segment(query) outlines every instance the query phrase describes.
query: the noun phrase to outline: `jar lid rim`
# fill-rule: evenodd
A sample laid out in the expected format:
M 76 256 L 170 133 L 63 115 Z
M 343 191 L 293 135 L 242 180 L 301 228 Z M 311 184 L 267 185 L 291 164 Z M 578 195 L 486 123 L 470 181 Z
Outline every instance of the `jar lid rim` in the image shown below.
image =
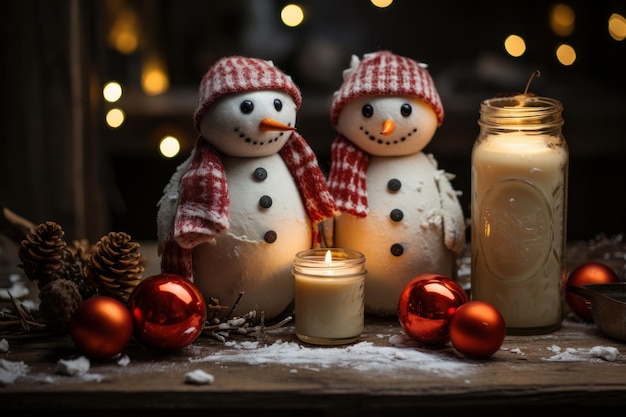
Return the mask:
M 505 109 L 515 109 L 544 108 L 557 108 L 562 110 L 563 106 L 560 100 L 548 97 L 519 94 L 521 95 L 496 97 L 483 100 L 480 107 L 500 108 Z

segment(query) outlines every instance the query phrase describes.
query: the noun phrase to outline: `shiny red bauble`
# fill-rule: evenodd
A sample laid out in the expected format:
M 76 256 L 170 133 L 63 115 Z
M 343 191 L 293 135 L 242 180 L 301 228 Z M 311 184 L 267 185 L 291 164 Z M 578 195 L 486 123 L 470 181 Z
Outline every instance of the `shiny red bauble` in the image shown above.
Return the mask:
M 449 324 L 449 328 L 451 343 L 457 351 L 469 357 L 480 359 L 489 357 L 499 350 L 504 340 L 506 333 L 506 327 L 504 318 L 498 309 L 487 302 L 479 301 L 469 301 L 456 309 L 451 316 Z
M 203 330 L 207 314 L 206 305 L 202 295 L 193 283 L 180 275 L 165 273 L 161 273 L 144 279 L 134 288 L 127 303 L 134 323 L 136 339 L 147 346 L 158 350 L 169 351 L 174 351 L 182 349 L 196 340 Z
M 619 278 L 614 270 L 608 266 L 599 262 L 589 262 L 580 265 L 572 270 L 569 275 L 567 281 L 567 286 L 581 286 L 587 284 L 597 284 L 618 282 Z M 571 311 L 582 320 L 588 322 L 593 322 L 591 311 L 587 302 L 585 299 L 571 292 L 566 292 L 566 301 Z
M 126 305 L 122 302 L 114 298 L 106 296 L 94 296 L 81 303 L 70 318 L 70 335 L 76 347 L 87 356 L 94 359 L 104 359 L 117 355 L 126 347 L 133 335 L 133 323 L 131 315 Z
M 461 286 L 451 278 L 442 275 L 431 273 L 427 273 L 415 277 L 405 286 L 399 298 L 397 315 L 402 328 L 406 334 L 416 341 L 428 347 L 441 347 L 450 341 L 448 326 L 448 319 L 455 309 L 468 301 L 468 296 Z

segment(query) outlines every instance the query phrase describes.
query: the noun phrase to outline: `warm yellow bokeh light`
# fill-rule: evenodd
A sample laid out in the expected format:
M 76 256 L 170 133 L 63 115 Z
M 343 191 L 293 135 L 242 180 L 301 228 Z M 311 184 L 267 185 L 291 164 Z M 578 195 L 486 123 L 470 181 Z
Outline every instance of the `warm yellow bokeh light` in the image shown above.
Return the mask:
M 288 4 L 282 9 L 281 14 L 281 20 L 286 26 L 293 27 L 300 25 L 304 19 L 304 12 L 300 5 L 293 4 Z
M 142 87 L 145 93 L 149 95 L 158 95 L 164 93 L 169 87 L 169 79 L 166 71 L 160 60 L 152 58 L 145 61 L 141 79 Z
M 117 128 L 122 125 L 125 119 L 125 115 L 122 109 L 118 108 L 113 108 L 107 112 L 106 117 L 106 121 L 109 127 L 113 128 Z
M 393 2 L 393 0 L 370 0 L 372 5 L 373 5 L 380 8 L 385 8 L 390 6 Z
M 164 157 L 169 158 L 175 157 L 179 153 L 180 149 L 180 143 L 178 139 L 172 136 L 166 136 L 160 141 L 159 146 L 159 151 Z
M 560 3 L 562 4 L 557 4 L 552 7 L 549 20 L 550 26 L 554 33 L 560 36 L 568 36 L 573 33 L 575 25 L 575 11 L 568 5 Z
M 103 97 L 105 101 L 113 103 L 117 101 L 121 98 L 122 94 L 122 88 L 120 84 L 116 82 L 109 82 L 104 86 L 103 91 Z
M 510 55 L 514 57 L 518 57 L 524 54 L 526 50 L 525 42 L 522 37 L 512 34 L 507 37 L 504 42 L 504 48 Z
M 562 65 L 569 66 L 575 62 L 576 58 L 576 53 L 573 47 L 567 44 L 562 44 L 557 47 L 556 51 L 556 55 L 557 59 Z
M 131 54 L 137 49 L 139 42 L 140 24 L 137 15 L 131 10 L 126 9 L 118 12 L 108 34 L 108 42 L 111 47 L 124 54 Z
M 626 39 L 626 18 L 619 14 L 615 13 L 610 16 L 608 23 L 608 28 L 610 36 L 614 39 L 618 41 L 622 41 L 622 40 Z

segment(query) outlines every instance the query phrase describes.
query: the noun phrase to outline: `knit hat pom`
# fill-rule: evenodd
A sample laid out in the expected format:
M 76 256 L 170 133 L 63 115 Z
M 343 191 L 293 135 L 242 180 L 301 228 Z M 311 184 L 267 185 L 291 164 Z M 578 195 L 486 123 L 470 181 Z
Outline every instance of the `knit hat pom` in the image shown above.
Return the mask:
M 197 108 L 194 113 L 194 124 L 199 130 L 200 121 L 208 106 L 214 102 L 219 96 L 229 93 L 234 93 L 257 90 L 273 89 L 282 90 L 290 94 L 296 105 L 296 110 L 300 107 L 302 100 L 300 91 L 290 77 L 274 66 L 273 62 L 256 58 L 237 56 L 223 57 L 211 67 L 204 76 L 200 85 Z
M 436 113 L 439 126 L 443 122 L 444 112 L 441 101 L 432 79 L 427 69 L 427 65 L 408 58 L 396 55 L 388 51 L 380 51 L 372 53 L 365 54 L 362 61 L 353 54 L 350 67 L 343 72 L 343 83 L 338 91 L 334 92 L 331 108 L 331 121 L 334 126 L 337 124 L 339 113 L 346 103 L 367 94 L 380 95 L 403 95 L 416 96 L 426 101 Z

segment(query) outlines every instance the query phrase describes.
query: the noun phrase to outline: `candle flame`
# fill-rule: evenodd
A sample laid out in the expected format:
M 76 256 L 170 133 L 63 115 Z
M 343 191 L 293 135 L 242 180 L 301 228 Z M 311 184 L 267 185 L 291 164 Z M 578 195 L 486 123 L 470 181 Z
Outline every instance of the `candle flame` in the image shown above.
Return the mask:
M 332 263 L 332 255 L 330 250 L 328 250 L 325 255 L 325 262 L 329 267 Z

